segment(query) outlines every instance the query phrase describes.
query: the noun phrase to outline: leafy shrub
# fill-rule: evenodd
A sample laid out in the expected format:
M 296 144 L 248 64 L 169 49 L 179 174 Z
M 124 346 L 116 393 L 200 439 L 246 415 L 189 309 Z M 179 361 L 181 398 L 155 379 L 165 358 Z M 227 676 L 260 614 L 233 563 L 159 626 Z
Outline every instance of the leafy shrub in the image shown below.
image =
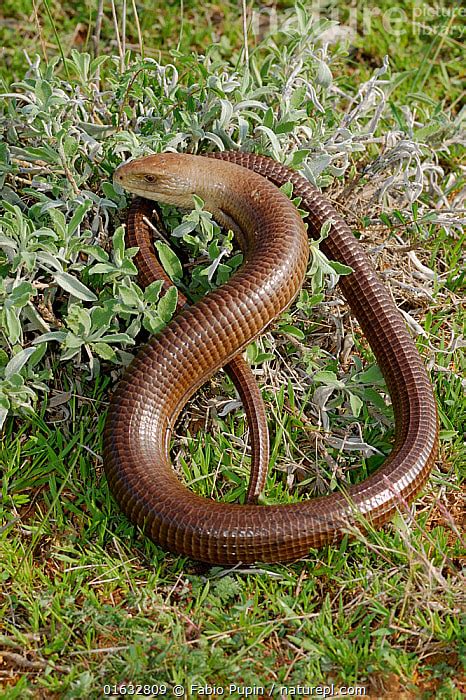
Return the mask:
M 111 183 L 113 171 L 122 160 L 168 149 L 199 153 L 213 149 L 242 149 L 265 153 L 297 169 L 318 186 L 328 186 L 335 177 L 343 177 L 357 157 L 371 158 L 365 174 L 379 181 L 379 192 L 384 198 L 404 192 L 406 206 L 420 199 L 426 182 L 435 189 L 440 170 L 434 144 L 448 133 L 453 144 L 456 126 L 429 104 L 419 107 L 415 129 L 407 106 L 401 119 L 390 110 L 387 99 L 390 84 L 387 60 L 355 94 L 347 94 L 334 78 L 345 51 L 322 44 L 319 38 L 330 23 L 315 25 L 300 4 L 288 21 L 239 68 L 218 58 L 214 45 L 202 56 L 185 56 L 173 51 L 169 63 L 127 56 L 124 73 L 115 57 L 95 58 L 73 51 L 66 61 L 66 79 L 61 76 L 58 59 L 45 66 L 36 57 L 23 81 L 10 86 L 0 102 L 0 198 L 0 384 L 0 424 L 9 412 L 31 411 L 39 392 L 50 388 L 56 363 L 54 353 L 58 343 L 59 359 L 72 373 L 86 368 L 95 377 L 101 362 L 127 363 L 140 328 L 155 332 L 170 319 L 176 305 L 176 292 L 162 296 L 159 283 L 144 291 L 136 284 L 135 249 L 125 249 L 120 211 L 129 202 L 125 194 Z M 233 247 L 231 233 L 221 233 L 197 200 L 193 212 L 175 221 L 174 239 L 183 239 L 192 258 L 204 258 L 194 273 L 191 291 L 193 297 L 224 281 L 241 262 L 239 254 L 227 259 Z M 323 273 L 331 272 L 335 281 L 338 272 L 314 249 L 314 293 L 300 297 L 306 308 L 322 300 Z M 159 251 L 171 269 L 180 266 L 176 256 L 159 244 Z

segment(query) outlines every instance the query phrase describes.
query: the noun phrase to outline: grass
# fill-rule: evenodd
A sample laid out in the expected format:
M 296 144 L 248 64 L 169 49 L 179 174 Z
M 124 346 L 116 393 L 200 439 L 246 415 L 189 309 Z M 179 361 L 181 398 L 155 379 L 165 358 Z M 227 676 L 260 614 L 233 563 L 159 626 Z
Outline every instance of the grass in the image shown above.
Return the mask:
M 328 17 L 354 29 L 352 36 L 353 48 L 344 69 L 351 84 L 364 82 L 387 53 L 398 79 L 394 81 L 394 98 L 401 99 L 411 93 L 424 95 L 458 112 L 464 100 L 464 68 L 462 58 L 462 40 L 464 36 L 464 15 L 462 8 L 422 4 L 417 0 L 400 0 L 395 6 L 389 1 L 346 4 L 332 0 L 326 3 L 315 3 L 312 7 L 320 19 Z M 200 6 L 198 0 L 185 0 L 182 4 L 173 0 L 165 4 L 166 12 L 158 10 L 153 3 L 143 0 L 138 5 L 137 22 L 132 2 L 127 2 L 126 27 L 126 43 L 128 48 L 138 51 L 142 35 L 144 55 L 156 58 L 169 55 L 170 50 L 177 49 L 184 54 L 193 51 L 204 52 L 206 45 L 214 43 L 220 55 L 228 58 L 244 44 L 242 20 L 235 2 L 206 2 Z M 0 11 L 0 43 L 3 47 L 3 64 L 0 73 L 7 81 L 22 76 L 28 64 L 23 52 L 17 50 L 16 37 L 21 31 L 23 48 L 31 57 L 38 51 L 47 58 L 62 52 L 68 57 L 72 48 L 92 52 L 94 28 L 98 12 L 96 2 L 45 4 L 35 12 L 32 0 L 17 2 L 5 0 Z M 250 3 L 248 33 L 251 46 L 256 46 L 271 24 L 280 24 L 283 11 L 293 6 L 292 0 L 283 0 L 273 5 L 258 8 Z M 107 53 L 116 50 L 115 29 L 111 9 L 105 7 L 102 20 L 100 51 Z M 121 26 L 121 6 L 117 5 L 117 14 Z
M 99 447 L 103 387 L 97 387 L 92 403 L 75 397 L 69 404 L 69 420 L 61 427 L 42 414 L 10 439 L 2 455 L 10 466 L 9 493 L 27 494 L 33 482 L 33 498 L 26 504 L 17 503 L 12 512 L 21 524 L 11 523 L 17 535 L 4 550 L 3 579 L 14 614 L 6 614 L 3 664 L 25 675 L 7 697 L 21 697 L 30 689 L 47 694 L 60 693 L 71 697 L 96 696 L 102 684 L 118 682 L 204 684 L 228 685 L 232 679 L 247 685 L 295 685 L 332 679 L 345 684 L 361 683 L 361 676 L 368 679 L 372 690 L 410 688 L 410 678 L 437 687 L 440 697 L 449 697 L 454 688 L 457 660 L 454 646 L 461 633 L 456 600 L 461 590 L 454 563 L 460 552 L 455 534 L 443 525 L 428 526 L 435 517 L 437 493 L 448 481 L 442 474 L 433 479 L 417 523 L 400 521 L 388 531 L 311 554 L 305 563 L 232 573 L 219 569 L 200 571 L 192 562 L 162 552 L 138 534 L 114 508 L 100 470 Z M 190 448 L 201 474 L 205 468 L 203 450 Z M 220 426 L 216 447 L 221 449 L 226 426 Z M 443 669 L 440 688 L 434 677 Z
M 336 546 L 314 551 L 301 563 L 232 570 L 202 565 L 165 552 L 140 535 L 116 507 L 102 474 L 101 435 L 110 392 L 130 345 L 89 339 L 86 312 L 117 300 L 107 333 L 131 336 L 130 320 L 142 324 L 157 317 L 156 302 L 137 315 L 129 300 L 134 291 L 131 275 L 121 273 L 122 261 L 129 259 L 114 233 L 124 216 L 125 198 L 110 188 L 112 168 L 132 151 L 164 147 L 171 136 L 185 130 L 189 144 L 194 129 L 213 130 L 209 110 L 221 92 L 209 93 L 206 69 L 181 57 L 215 40 L 212 62 L 229 59 L 240 70 L 244 62 L 242 21 L 235 3 L 166 3 L 160 11 L 144 1 L 137 5 L 145 56 L 177 62 L 183 75 L 176 94 L 162 96 L 149 69 L 125 62 L 123 75 L 106 63 L 101 69 L 103 100 L 77 58 L 55 70 L 81 94 L 89 126 L 85 132 L 80 103 L 67 98 L 50 107 L 48 87 L 64 89 L 50 73 L 31 87 L 9 85 L 24 76 L 24 49 L 71 57 L 71 48 L 91 48 L 96 3 L 37 5 L 38 21 L 30 1 L 2 5 L 3 63 L 0 73 L 8 90 L 39 97 L 41 113 L 25 124 L 24 102 L 11 102 L 1 125 L 12 163 L 0 157 L 0 179 L 7 200 L 24 204 L 21 221 L 2 233 L 22 232 L 27 262 L 36 251 L 51 250 L 68 274 L 99 300 L 70 302 L 70 277 L 36 263 L 12 272 L 12 260 L 2 253 L 0 272 L 2 284 L 16 275 L 30 284 L 11 308 L 21 327 L 3 314 L 1 364 L 5 365 L 45 329 L 35 330 L 23 314 L 29 301 L 53 331 L 68 332 L 67 341 L 49 343 L 44 356 L 22 370 L 24 385 L 7 387 L 9 400 L 27 403 L 23 386 L 37 392 L 36 412 L 20 413 L 17 404 L 5 423 L 0 448 L 2 475 L 0 679 L 2 698 L 102 698 L 106 685 L 149 684 L 170 698 L 177 683 L 195 697 L 204 686 L 253 686 L 279 698 L 281 689 L 309 685 L 361 686 L 369 697 L 461 698 L 462 688 L 461 480 L 465 464 L 466 402 L 464 396 L 464 234 L 455 222 L 461 221 L 462 149 L 459 142 L 444 148 L 454 132 L 443 110 L 451 107 L 451 122 L 460 119 L 461 79 L 458 13 L 427 23 L 436 30 L 423 33 L 407 22 L 406 34 L 393 38 L 379 13 L 371 15 L 370 30 L 356 38 L 349 57 L 337 48 L 330 64 L 343 94 L 339 102 L 319 91 L 325 114 L 290 115 L 294 128 L 311 123 L 325 144 L 332 137 L 350 98 L 388 52 L 395 70 L 375 140 L 360 150 L 348 151 L 349 166 L 339 179 L 324 171 L 319 181 L 361 238 L 400 306 L 422 330 L 416 340 L 432 376 L 439 407 L 441 441 L 438 463 L 415 509 L 415 519 L 405 511 L 380 532 L 357 533 Z M 287 503 L 365 477 L 391 448 L 392 421 L 367 343 L 346 311 L 336 290 L 314 305 L 306 296 L 248 351 L 268 405 L 271 434 L 271 466 L 265 500 Z M 243 500 L 248 467 L 247 426 L 241 409 L 221 415 L 235 396 L 230 382 L 220 373 L 187 407 L 176 430 L 173 452 L 176 471 L 199 493 L 228 501 Z M 399 195 L 413 177 L 403 163 L 406 178 L 381 201 L 374 197 L 375 188 L 393 173 L 387 165 L 371 170 L 386 151 L 376 137 L 400 131 L 411 139 L 408 106 L 413 108 L 423 139 L 432 144 L 418 159 L 421 169 L 441 164 L 412 206 Z M 266 119 L 280 131 L 274 96 L 281 91 L 282 50 L 292 51 L 294 41 L 282 38 L 277 49 L 259 47 L 251 24 L 250 50 L 261 74 L 272 114 L 256 113 L 256 125 Z M 106 7 L 99 47 L 101 54 L 118 54 L 110 9 Z M 331 394 L 323 412 L 314 391 L 331 378 L 331 372 L 345 385 Z M 138 31 L 131 3 L 127 4 L 126 45 L 138 50 Z M 370 456 L 334 447 L 350 437 L 380 451 Z M 80 208 L 83 191 L 103 196 L 89 211 Z M 72 248 L 90 230 L 94 249 Z M 59 215 L 40 208 L 51 201 L 65 215 L 66 229 Z M 114 267 L 94 277 L 89 271 L 97 263 Z M 14 296 L 12 287 L 0 287 L 1 304 Z M 100 150 L 90 151 L 83 133 L 95 137 Z M 411 16 L 415 2 L 400 2 L 396 7 Z M 49 149 L 36 153 L 35 129 Z M 321 293 L 319 284 L 309 279 L 308 296 Z M 278 3 L 278 23 L 292 3 Z M 271 144 L 258 137 L 253 146 L 267 151 Z M 371 117 L 361 119 L 360 132 L 366 130 Z M 78 353 L 72 344 L 86 335 Z M 109 127 L 102 140 L 96 127 Z M 281 158 L 289 153 L 283 136 Z M 344 21 L 347 4 L 338 3 Z M 71 359 L 60 360 L 64 348 Z
M 139 31 L 144 38 L 144 55 L 159 58 L 161 54 L 167 55 L 169 50 L 176 48 L 182 52 L 203 51 L 206 45 L 216 41 L 219 52 L 225 56 L 242 44 L 242 25 L 236 2 L 217 3 L 208 1 L 200 6 L 196 0 L 186 0 L 182 3 L 172 0 L 164 4 L 165 12 L 147 0 L 137 3 L 138 13 L 136 22 L 133 3 L 127 2 L 126 27 L 126 43 L 128 48 L 139 49 Z M 46 11 L 47 4 L 38 8 L 37 19 L 32 1 L 13 2 L 6 0 L 2 5 L 0 17 L 3 21 L 0 27 L 3 49 L 3 67 L 1 74 L 8 80 L 22 76 L 27 66 L 25 56 L 18 49 L 16 41 L 19 30 L 23 34 L 22 47 L 32 56 L 38 51 L 43 56 L 50 57 L 62 51 L 68 56 L 73 48 L 90 52 L 94 49 L 93 34 L 98 12 L 98 3 L 91 0 L 78 3 L 48 3 L 50 14 Z M 115 27 L 110 4 L 105 6 L 101 25 L 100 50 L 106 53 L 116 52 Z M 121 26 L 122 7 L 120 2 L 115 9 Z M 40 40 L 37 44 L 38 32 Z
M 394 4 L 384 0 L 380 2 L 358 3 L 356 12 L 339 8 L 339 16 L 343 21 L 352 22 L 359 30 L 361 39 L 355 41 L 356 47 L 353 65 L 359 80 L 365 79 L 371 67 L 380 62 L 385 55 L 389 55 L 391 64 L 398 78 L 395 82 L 394 99 L 398 100 L 411 94 L 418 94 L 443 104 L 454 110 L 459 110 L 464 99 L 464 70 L 461 59 L 461 46 L 464 33 L 464 15 L 459 7 L 423 4 L 415 0 L 403 0 Z

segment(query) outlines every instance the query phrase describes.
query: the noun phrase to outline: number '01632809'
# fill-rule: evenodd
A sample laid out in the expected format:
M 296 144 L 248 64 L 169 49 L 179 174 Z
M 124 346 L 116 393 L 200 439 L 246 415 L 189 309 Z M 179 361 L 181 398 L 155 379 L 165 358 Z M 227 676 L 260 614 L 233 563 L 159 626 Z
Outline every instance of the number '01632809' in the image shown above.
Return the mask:
M 103 686 L 103 692 L 105 696 L 143 695 L 151 696 L 166 695 L 168 691 L 168 686 L 164 684 L 139 684 L 135 685 L 131 684 L 115 685 L 107 684 Z

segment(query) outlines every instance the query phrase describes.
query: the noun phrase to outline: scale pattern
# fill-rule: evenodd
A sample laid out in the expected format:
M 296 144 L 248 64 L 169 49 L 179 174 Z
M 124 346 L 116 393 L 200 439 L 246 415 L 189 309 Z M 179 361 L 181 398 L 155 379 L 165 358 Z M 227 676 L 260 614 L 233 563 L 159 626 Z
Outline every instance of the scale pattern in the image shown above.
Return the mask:
M 219 210 L 232 218 L 244 234 L 245 264 L 228 282 L 176 316 L 162 332 L 151 338 L 132 362 L 112 397 L 104 434 L 104 464 L 109 486 L 125 514 L 160 546 L 198 560 L 218 564 L 289 561 L 305 556 L 309 550 L 339 540 L 346 526 L 361 522 L 360 514 L 374 526 L 380 526 L 390 518 L 402 502 L 410 502 L 426 482 L 437 453 L 438 433 L 436 405 L 426 370 L 402 318 L 384 285 L 380 282 L 358 241 L 325 197 L 297 173 L 263 156 L 226 152 L 203 157 L 169 153 L 194 181 L 202 198 L 214 198 Z M 303 282 L 308 258 L 307 233 L 318 238 L 323 223 L 332 220 L 330 233 L 321 246 L 327 256 L 353 268 L 353 274 L 340 278 L 340 285 L 373 350 L 388 385 L 394 408 L 396 436 L 393 451 L 378 471 L 358 485 L 330 495 L 290 505 L 265 506 L 225 504 L 200 497 L 182 485 L 174 473 L 169 458 L 170 434 L 180 411 L 199 386 L 233 358 L 293 301 Z M 307 211 L 308 233 L 292 203 L 275 187 L 293 181 L 293 194 L 302 198 L 301 208 Z M 147 158 L 148 166 L 154 158 L 166 159 L 168 154 Z

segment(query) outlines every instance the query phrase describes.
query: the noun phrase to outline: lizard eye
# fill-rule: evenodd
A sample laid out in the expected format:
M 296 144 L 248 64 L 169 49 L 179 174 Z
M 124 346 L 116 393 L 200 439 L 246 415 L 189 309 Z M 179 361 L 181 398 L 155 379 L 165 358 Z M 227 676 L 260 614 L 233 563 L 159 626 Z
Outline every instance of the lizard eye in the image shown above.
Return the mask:
M 156 176 L 151 174 L 148 174 L 144 176 L 145 181 L 151 183 L 155 182 L 156 180 Z

